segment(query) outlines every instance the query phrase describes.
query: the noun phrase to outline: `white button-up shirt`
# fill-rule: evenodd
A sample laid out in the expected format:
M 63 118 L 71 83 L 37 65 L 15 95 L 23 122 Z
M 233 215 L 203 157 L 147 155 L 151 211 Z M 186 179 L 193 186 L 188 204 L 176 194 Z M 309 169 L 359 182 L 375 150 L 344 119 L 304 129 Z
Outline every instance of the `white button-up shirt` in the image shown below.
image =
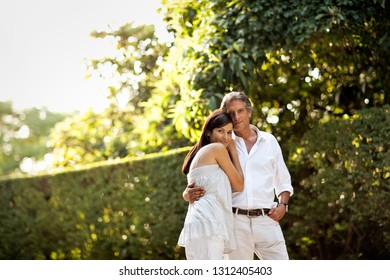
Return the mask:
M 233 192 L 232 206 L 244 209 L 272 208 L 276 206 L 275 195 L 278 197 L 281 192 L 288 191 L 293 196 L 293 188 L 291 184 L 291 178 L 283 158 L 280 146 L 275 137 L 269 133 L 261 131 L 256 127 L 251 125 L 252 129 L 256 130 L 258 136 L 256 142 L 248 153 L 245 143 L 243 138 L 234 135 L 240 162 L 244 175 L 245 186 L 243 192 Z

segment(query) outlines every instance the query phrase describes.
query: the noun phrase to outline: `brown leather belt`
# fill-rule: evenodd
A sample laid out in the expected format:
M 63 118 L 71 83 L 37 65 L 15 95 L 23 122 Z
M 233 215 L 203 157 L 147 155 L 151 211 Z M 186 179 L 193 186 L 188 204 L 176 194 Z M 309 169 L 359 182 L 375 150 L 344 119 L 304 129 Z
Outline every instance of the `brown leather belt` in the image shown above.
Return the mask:
M 242 209 L 234 207 L 232 208 L 233 212 L 233 213 L 238 214 L 249 216 L 261 216 L 268 215 L 268 214 L 270 210 L 269 208 L 255 209 L 250 210 Z

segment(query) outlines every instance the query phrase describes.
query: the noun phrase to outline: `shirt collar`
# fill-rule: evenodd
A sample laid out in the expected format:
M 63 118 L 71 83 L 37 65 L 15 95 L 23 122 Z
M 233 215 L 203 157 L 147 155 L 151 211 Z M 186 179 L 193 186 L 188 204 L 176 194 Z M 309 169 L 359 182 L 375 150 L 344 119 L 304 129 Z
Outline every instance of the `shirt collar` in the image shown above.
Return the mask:
M 256 131 L 257 135 L 257 139 L 256 143 L 257 142 L 261 141 L 264 137 L 262 132 L 255 126 L 251 124 L 250 125 L 251 129 L 254 129 Z M 238 136 L 237 135 L 233 133 L 233 139 L 236 140 L 236 139 L 239 140 L 239 139 L 243 140 L 243 138 Z

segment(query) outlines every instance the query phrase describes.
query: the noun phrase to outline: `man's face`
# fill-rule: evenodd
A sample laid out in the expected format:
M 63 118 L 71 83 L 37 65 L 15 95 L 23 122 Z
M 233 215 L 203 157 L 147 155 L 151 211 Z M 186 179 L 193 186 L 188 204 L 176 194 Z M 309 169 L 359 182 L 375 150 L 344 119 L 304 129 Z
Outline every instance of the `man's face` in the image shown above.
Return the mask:
M 234 124 L 234 131 L 237 135 L 238 134 L 250 125 L 250 121 L 251 113 L 247 109 L 244 102 L 240 100 L 233 100 L 226 104 L 226 111 L 230 116 L 233 120 Z

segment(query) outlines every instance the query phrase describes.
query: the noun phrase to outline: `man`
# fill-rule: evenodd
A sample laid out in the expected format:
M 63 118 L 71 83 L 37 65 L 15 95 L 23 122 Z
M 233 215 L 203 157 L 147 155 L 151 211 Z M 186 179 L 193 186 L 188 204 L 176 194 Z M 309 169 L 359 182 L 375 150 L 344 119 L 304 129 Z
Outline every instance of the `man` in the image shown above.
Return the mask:
M 261 260 L 285 260 L 289 259 L 284 237 L 279 222 L 288 210 L 289 199 L 293 192 L 290 175 L 285 164 L 280 147 L 275 137 L 269 133 L 263 132 L 249 123 L 253 108 L 250 99 L 242 92 L 232 92 L 224 96 L 220 107 L 229 114 L 233 120 L 235 140 L 241 166 L 243 170 L 245 183 L 244 191 L 233 193 L 232 202 L 234 217 L 234 226 L 237 245 L 237 250 L 225 256 L 226 259 L 237 260 L 252 260 L 255 253 Z M 187 201 L 192 202 L 199 199 L 206 191 L 200 186 L 189 185 L 183 193 L 183 198 Z M 275 194 L 279 201 L 275 203 Z

